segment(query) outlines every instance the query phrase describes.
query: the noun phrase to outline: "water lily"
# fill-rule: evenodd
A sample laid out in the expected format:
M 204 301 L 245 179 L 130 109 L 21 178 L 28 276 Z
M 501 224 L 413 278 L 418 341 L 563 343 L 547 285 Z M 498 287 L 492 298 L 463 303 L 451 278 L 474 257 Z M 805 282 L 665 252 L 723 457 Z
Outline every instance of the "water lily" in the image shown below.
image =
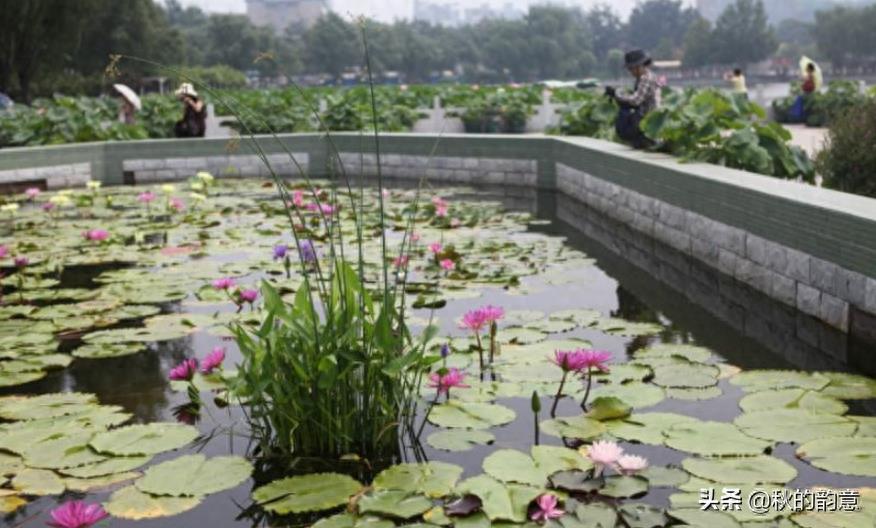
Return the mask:
M 213 348 L 211 352 L 207 354 L 201 363 L 201 372 L 204 374 L 211 374 L 215 369 L 220 368 L 225 359 L 226 351 L 224 347 L 218 346 Z
M 185 360 L 175 367 L 170 370 L 169 375 L 169 379 L 175 381 L 191 381 L 198 369 L 197 360 L 191 358 Z
M 460 227 L 462 223 L 460 219 L 456 218 L 452 218 L 450 222 L 450 227 L 452 228 L 456 228 Z
M 195 177 L 205 184 L 208 185 L 214 182 L 214 176 L 210 173 L 206 171 L 200 171 L 196 173 Z
M 189 194 L 192 199 L 196 202 L 200 202 L 198 203 L 204 202 L 207 200 L 207 196 L 203 194 L 193 192 Z
M 102 184 L 102 182 L 98 181 L 90 180 L 86 182 L 86 187 L 90 190 L 95 191 L 101 188 Z
M 436 242 L 429 245 L 428 248 L 429 251 L 436 255 L 442 251 L 443 247 L 442 243 Z
M 569 351 L 555 350 L 554 357 L 550 359 L 550 361 L 560 367 L 564 373 L 575 372 L 579 372 L 586 368 L 585 356 L 579 351 L 581 350 Z
M 239 292 L 238 295 L 241 302 L 245 302 L 250 304 L 254 303 L 257 299 L 259 294 L 258 290 L 252 289 L 244 289 Z
M 455 263 L 453 260 L 449 259 L 444 259 L 439 262 L 440 267 L 446 271 L 451 271 L 455 269 Z
M 409 260 L 409 256 L 407 255 L 400 255 L 393 260 L 393 265 L 397 268 L 403 268 L 408 265 Z
M 478 334 L 487 322 L 485 313 L 481 309 L 469 310 L 464 314 L 462 319 L 461 328 L 468 329 Z
M 390 195 L 390 191 L 387 189 L 382 189 L 381 192 L 382 197 L 384 198 L 388 198 Z
M 310 203 L 305 207 L 311 211 L 319 211 L 324 214 L 330 215 L 336 212 L 337 208 L 329 204 L 322 203 L 318 205 L 314 203 Z
M 84 238 L 89 241 L 96 242 L 101 242 L 106 241 L 109 237 L 109 231 L 102 229 L 92 229 L 83 233 Z
M 445 200 L 440 197 L 434 196 L 431 201 L 435 209 L 435 213 L 437 217 L 446 217 L 448 213 L 449 205 Z
M 169 195 L 174 193 L 176 190 L 176 186 L 172 184 L 165 184 L 161 186 L 161 188 L 162 192 Z
M 215 289 L 220 290 L 228 290 L 236 285 L 236 283 L 233 278 L 227 277 L 216 279 L 212 281 L 212 285 Z
M 57 528 L 88 528 L 103 520 L 109 516 L 100 504 L 88 504 L 82 501 L 68 501 L 60 506 L 51 510 L 50 515 L 52 519 L 47 525 Z
M 180 212 L 185 209 L 185 203 L 182 199 L 175 197 L 171 197 L 168 201 L 168 207 L 175 210 L 175 211 Z
M 8 247 L 4 244 L 0 244 L 0 258 L 4 258 L 8 255 L 9 251 Z
M 288 245 L 282 244 L 273 247 L 273 259 L 276 260 L 286 258 L 288 250 Z
M 141 193 L 137 196 L 137 201 L 142 203 L 149 204 L 156 199 L 156 195 L 150 191 L 146 191 Z
M 56 203 L 51 201 L 42 204 L 42 210 L 46 212 L 50 212 L 56 207 Z
M 430 374 L 428 385 L 431 388 L 436 388 L 438 395 L 444 393 L 449 399 L 449 392 L 451 388 L 469 388 L 469 385 L 464 384 L 464 374 L 456 368 L 452 368 L 448 370 L 444 370 Z
M 617 468 L 620 473 L 624 475 L 633 475 L 647 468 L 648 466 L 648 461 L 643 457 L 635 455 L 622 455 L 617 460 Z
M 0 206 L 0 211 L 7 212 L 13 214 L 19 209 L 19 204 L 17 203 L 11 203 Z
M 505 313 L 503 308 L 490 305 L 482 307 L 483 316 L 486 323 L 491 323 L 496 322 L 500 320 L 504 317 Z
M 42 191 L 39 188 L 35 187 L 30 187 L 32 188 L 27 188 L 24 193 L 27 198 L 32 201 L 38 196 L 40 195 Z
M 316 262 L 318 257 L 316 248 L 313 242 L 308 239 L 304 239 L 299 242 L 299 252 L 302 258 L 305 263 L 311 263 Z
M 421 235 L 417 233 L 411 233 L 411 235 L 410 237 L 412 242 L 414 243 L 418 242 L 421 238 Z
M 597 441 L 587 448 L 586 455 L 594 465 L 594 477 L 600 476 L 605 468 L 614 466 L 623 454 L 623 450 L 616 442 L 610 441 Z
M 293 193 L 292 204 L 297 208 L 301 208 L 304 204 L 304 192 L 301 190 L 295 190 Z
M 57 195 L 50 197 L 49 202 L 59 207 L 70 205 L 72 202 L 68 194 L 63 194 L 59 192 Z
M 586 375 L 587 381 L 586 390 L 581 402 L 581 408 L 586 410 L 587 404 L 592 386 L 594 369 L 604 372 L 610 371 L 606 364 L 612 357 L 611 352 L 597 350 L 583 349 L 578 351 L 585 368 L 584 374 Z
M 19 256 L 14 258 L 13 263 L 14 261 L 14 266 L 18 268 L 22 268 L 26 267 L 29 263 L 30 262 L 28 257 L 24 256 Z
M 546 493 L 539 496 L 535 501 L 535 508 L 529 516 L 532 521 L 543 523 L 563 516 L 565 512 L 558 507 L 558 499 L 554 494 Z

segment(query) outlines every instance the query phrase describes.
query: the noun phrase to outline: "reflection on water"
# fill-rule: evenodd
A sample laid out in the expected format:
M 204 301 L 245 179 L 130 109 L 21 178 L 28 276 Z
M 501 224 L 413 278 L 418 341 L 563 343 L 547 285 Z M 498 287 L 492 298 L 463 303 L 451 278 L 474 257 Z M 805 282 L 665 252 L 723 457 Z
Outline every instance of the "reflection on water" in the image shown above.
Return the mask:
M 567 243 L 596 259 L 596 266 L 568 272 L 565 283 L 553 284 L 536 277 L 522 280 L 531 293 L 517 297 L 499 288 L 487 289 L 479 300 L 454 300 L 436 313 L 444 335 L 460 333 L 454 321 L 475 303 L 549 312 L 586 305 L 614 317 L 665 324 L 666 330 L 657 336 L 631 339 L 603 334 L 591 329 L 577 329 L 562 337 L 581 337 L 621 358 L 654 342 L 691 342 L 711 348 L 730 363 L 746 368 L 785 368 L 874 372 L 874 359 L 837 332 L 615 222 L 602 218 L 585 206 L 563 196 L 524 188 L 479 189 L 476 199 L 498 199 L 511 209 L 529 211 L 553 224 L 532 226 L 533 230 L 567 237 Z M 185 338 L 151 345 L 147 352 L 115 359 L 75 361 L 70 367 L 26 387 L 27 392 L 75 391 L 96 393 L 102 403 L 122 405 L 139 422 L 174 420 L 174 409 L 187 402 L 186 394 L 173 392 L 167 379 L 168 370 L 186 357 L 201 356 L 218 344 L 227 347 L 229 365 L 239 361 L 240 355 L 234 343 L 201 331 Z M 113 520 L 113 527 L 225 527 L 307 525 L 312 519 L 270 519 L 251 507 L 249 495 L 255 484 L 251 481 L 231 491 L 209 496 L 199 508 L 172 518 L 136 522 Z M 480 473 L 483 458 L 498 447 L 528 450 L 534 435 L 534 418 L 527 398 L 499 400 L 516 411 L 519 418 L 507 426 L 491 429 L 497 438 L 491 446 L 476 446 L 468 452 L 448 454 L 423 445 L 426 457 L 462 465 L 467 477 Z M 222 408 L 207 400 L 197 425 L 205 437 L 192 450 L 212 455 L 246 454 L 252 451 L 240 409 Z M 676 412 L 711 420 L 730 421 L 739 414 L 740 388 L 721 380 L 722 396 L 708 401 L 665 400 L 649 410 Z M 795 466 L 800 475 L 788 485 L 792 488 L 820 484 L 848 487 L 866 484 L 866 479 L 828 474 L 794 458 L 792 446 L 780 445 L 774 454 Z M 282 473 L 337 469 L 337 463 L 301 461 L 295 466 L 284 461 L 259 464 L 256 479 L 264 482 Z M 56 499 L 39 499 L 5 520 L 5 525 L 41 526 Z M 677 464 L 688 455 L 665 447 L 634 445 L 628 451 L 648 458 L 655 464 Z M 642 501 L 667 507 L 670 489 L 652 489 Z M 852 413 L 876 415 L 875 402 L 852 402 Z M 83 288 L 91 285 L 81 270 L 63 278 Z M 581 411 L 573 400 L 562 399 L 559 413 L 571 415 Z M 344 471 L 363 476 L 363 467 L 348 463 Z M 164 312 L 189 310 L 184 303 L 164 306 Z M 560 445 L 560 439 L 541 434 L 542 444 Z M 90 494 L 88 500 L 104 500 L 108 494 Z M 417 310 L 414 315 L 429 317 L 429 311 Z M 427 425 L 423 438 L 435 429 Z M 23 392 L 5 389 L 4 394 Z M 163 455 L 170 459 L 180 453 Z M 551 395 L 541 395 L 544 403 Z

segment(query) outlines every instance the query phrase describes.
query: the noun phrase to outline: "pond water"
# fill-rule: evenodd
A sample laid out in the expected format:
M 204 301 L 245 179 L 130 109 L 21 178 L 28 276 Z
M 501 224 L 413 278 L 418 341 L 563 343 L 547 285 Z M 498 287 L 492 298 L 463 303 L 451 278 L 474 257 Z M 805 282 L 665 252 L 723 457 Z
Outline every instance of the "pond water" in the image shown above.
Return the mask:
M 455 404 L 498 405 L 492 410 L 512 409 L 514 417 L 488 429 L 464 451 L 436 450 L 446 417 L 424 427 L 422 452 L 427 459 L 462 466 L 461 481 L 483 474 L 485 458 L 506 449 L 529 455 L 535 439 L 547 447 L 581 444 L 552 435 L 547 421 L 560 370 L 547 360 L 555 348 L 579 346 L 612 352 L 611 373 L 595 384 L 592 397 L 615 396 L 632 406 L 632 416 L 608 421 L 601 433 L 615 436 L 628 453 L 646 457 L 652 467 L 680 468 L 699 456 L 723 454 L 732 462 L 759 453 L 784 476 L 764 479 L 789 489 L 823 486 L 840 489 L 873 487 L 876 449 L 876 389 L 868 345 L 852 343 L 823 326 L 741 288 L 738 321 L 749 321 L 747 329 L 692 301 L 683 292 L 694 278 L 682 276 L 672 285 L 653 263 L 682 258 L 651 244 L 650 268 L 631 255 L 636 235 L 586 212 L 583 206 L 554 195 L 514 189 L 433 188 L 429 193 L 445 198 L 460 226 L 431 221 L 417 226 L 421 247 L 411 258 L 409 280 L 438 279 L 445 307 L 410 311 L 415 331 L 433 315 L 441 329 L 438 342 L 453 345 L 448 363 L 467 371 L 470 387 L 450 391 Z M 168 381 L 169 371 L 188 357 L 202 358 L 216 346 L 227 349 L 226 367 L 230 372 L 242 356 L 224 326 L 233 320 L 258 321 L 260 312 L 246 306 L 240 311 L 209 285 L 214 278 L 229 276 L 248 286 L 264 279 L 295 288 L 301 281 L 285 279 L 282 264 L 271 259 L 272 246 L 292 240 L 271 188 L 261 182 L 222 180 L 206 198 L 189 199 L 183 212 L 164 208 L 161 188 L 149 205 L 136 199 L 144 188 L 117 188 L 73 193 L 78 203 L 47 213 L 24 202 L 11 232 L 2 239 L 15 255 L 29 255 L 23 298 L 8 258 L 0 336 L 7 354 L 0 366 L 6 396 L 75 392 L 93 394 L 102 405 L 119 405 L 136 423 L 181 422 L 194 424 L 202 436 L 179 450 L 159 452 L 145 468 L 195 452 L 209 457 L 253 454 L 243 411 L 202 391 L 203 406 L 198 417 L 184 415 L 189 396 L 182 385 Z M 272 516 L 253 504 L 252 490 L 270 480 L 260 477 L 198 499 L 196 504 L 177 504 L 182 514 L 139 520 L 111 518 L 110 526 L 303 526 L 342 509 L 295 517 Z M 645 475 L 652 483 L 622 503 L 643 503 L 659 508 L 697 510 L 698 490 L 748 484 L 702 477 L 758 469 L 689 467 Z M 462 352 L 472 341 L 457 323 L 466 311 L 487 304 L 506 310 L 497 335 L 504 344 L 496 366 L 496 384 L 477 382 L 476 354 Z M 51 509 L 72 497 L 103 503 L 130 484 L 130 480 L 80 493 L 74 488 L 97 483 L 59 481 L 68 488 L 64 495 L 26 496 L 27 503 L 5 516 L 4 526 L 43 526 Z M 430 270 L 426 245 L 436 241 L 457 247 L 468 279 Z M 800 444 L 827 437 L 837 441 L 826 448 L 859 456 L 856 462 L 826 456 L 820 468 L 794 453 Z M 33 367 L 28 358 L 71 354 L 89 342 L 101 354 L 112 355 L 136 340 L 147 347 L 139 353 L 98 359 L 50 360 Z M 782 527 L 874 526 L 873 495 L 864 489 L 865 512 L 832 525 L 805 515 Z M 581 386 L 559 401 L 557 417 L 580 417 Z M 500 457 L 487 472 L 504 483 L 525 470 Z M 401 208 L 414 194 L 399 182 L 387 198 L 390 208 Z M 126 505 L 129 516 L 155 515 L 169 504 Z M 0 447 L 29 459 L 27 446 L 13 443 L 0 429 Z M 109 241 L 84 242 L 82 231 L 98 228 L 109 230 Z M 342 473 L 349 464 L 329 461 L 307 467 Z M 531 409 L 531 390 L 538 390 L 542 408 L 536 420 Z M 118 315 L 129 305 L 158 307 L 126 316 Z M 717 526 L 741 526 L 729 515 L 719 514 Z M 10 478 L 23 468 L 1 457 Z M 691 429 L 681 428 L 677 414 L 695 418 Z M 61 336 L 58 348 L 39 337 L 47 334 Z M 146 314 L 149 334 L 134 338 Z M 736 515 L 739 521 L 778 519 L 747 515 Z M 68 474 L 61 463 L 52 470 L 64 480 Z M 65 444 L 92 450 L 87 440 Z M 189 194 L 180 185 L 166 194 Z M 83 302 L 70 310 L 50 307 Z M 713 296 L 733 294 L 718 286 Z M 75 427 L 67 427 L 60 436 L 73 436 Z M 646 414 L 656 421 L 635 422 Z M 327 526 L 354 526 L 348 521 Z

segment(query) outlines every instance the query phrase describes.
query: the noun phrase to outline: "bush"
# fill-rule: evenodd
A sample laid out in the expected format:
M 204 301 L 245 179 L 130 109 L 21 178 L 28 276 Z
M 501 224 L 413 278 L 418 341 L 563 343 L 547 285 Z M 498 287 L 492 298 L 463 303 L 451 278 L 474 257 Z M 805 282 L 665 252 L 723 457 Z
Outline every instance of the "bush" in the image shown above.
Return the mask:
M 830 127 L 825 147 L 819 154 L 816 161 L 817 170 L 824 178 L 825 186 L 847 192 L 876 197 L 876 151 L 873 147 L 876 143 L 876 99 L 870 99 L 844 112 L 841 118 L 834 120 Z
M 836 80 L 828 83 L 826 91 L 811 94 L 805 97 L 805 103 L 806 126 L 819 127 L 827 126 L 849 109 L 863 102 L 868 97 L 861 93 L 857 81 Z M 772 103 L 775 120 L 781 123 L 789 123 L 794 122 L 789 111 L 797 99 L 802 93 L 799 82 L 792 84 L 790 96 L 776 100 Z

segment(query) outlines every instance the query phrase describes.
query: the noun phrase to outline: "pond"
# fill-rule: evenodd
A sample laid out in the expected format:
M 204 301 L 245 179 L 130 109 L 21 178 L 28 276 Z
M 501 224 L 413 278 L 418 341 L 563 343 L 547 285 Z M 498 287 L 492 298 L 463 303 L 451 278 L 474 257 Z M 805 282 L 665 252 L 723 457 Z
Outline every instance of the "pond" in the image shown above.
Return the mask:
M 386 256 L 381 252 L 378 191 L 365 190 L 363 273 L 370 288 L 378 285 L 386 262 L 390 282 L 404 284 L 407 323 L 416 337 L 432 322 L 438 330 L 428 349 L 437 359 L 431 369 L 460 369 L 465 378 L 438 399 L 424 379 L 415 424 L 423 424 L 418 445 L 403 441 L 390 458 L 266 459 L 249 427 L 251 392 L 240 401 L 227 390 L 245 359 L 229 324 L 256 332 L 265 316 L 266 283 L 289 304 L 305 288 L 286 210 L 270 181 L 201 178 L 168 186 L 98 188 L 16 197 L 20 206 L 3 218 L 3 304 L 0 308 L 0 418 L 0 462 L 6 479 L 0 494 L 5 526 L 43 526 L 56 506 L 74 498 L 105 505 L 111 526 L 305 526 L 320 520 L 320 528 L 361 526 L 530 524 L 538 496 L 552 494 L 565 514 L 547 523 L 562 527 L 639 526 L 873 527 L 876 522 L 876 383 L 860 350 L 838 359 L 818 347 L 789 342 L 781 350 L 738 330 L 668 287 L 653 269 L 638 268 L 611 250 L 629 242 L 593 239 L 580 205 L 530 190 L 430 187 L 420 195 L 406 184 L 394 183 L 383 193 L 388 231 Z M 346 259 L 355 263 L 357 230 L 349 198 L 321 191 L 322 213 L 309 192 L 293 193 L 296 229 L 314 241 L 304 268 L 309 275 L 333 256 L 322 235 L 333 228 L 343 235 Z M 745 502 L 754 488 L 795 497 L 793 490 L 819 486 L 864 508 L 850 513 L 791 512 L 790 506 L 757 516 Z M 608 351 L 610 359 L 564 377 L 554 352 L 580 350 Z M 742 510 L 700 511 L 702 490 L 733 489 L 742 489 Z M 627 455 L 647 458 L 647 469 L 632 457 L 594 472 L 597 440 L 616 441 Z M 496 307 L 496 332 L 481 326 L 480 341 L 461 325 L 476 308 Z M 203 359 L 224 349 L 223 364 L 191 378 L 178 368 L 189 358 Z M 419 200 L 409 258 L 397 259 L 414 200 Z M 495 359 L 480 373 L 478 348 L 495 340 Z M 621 236 L 623 228 L 601 223 L 603 236 Z M 821 509 L 812 495 L 802 509 Z M 765 315 L 754 318 L 777 332 Z M 277 250 L 288 245 L 288 262 Z

